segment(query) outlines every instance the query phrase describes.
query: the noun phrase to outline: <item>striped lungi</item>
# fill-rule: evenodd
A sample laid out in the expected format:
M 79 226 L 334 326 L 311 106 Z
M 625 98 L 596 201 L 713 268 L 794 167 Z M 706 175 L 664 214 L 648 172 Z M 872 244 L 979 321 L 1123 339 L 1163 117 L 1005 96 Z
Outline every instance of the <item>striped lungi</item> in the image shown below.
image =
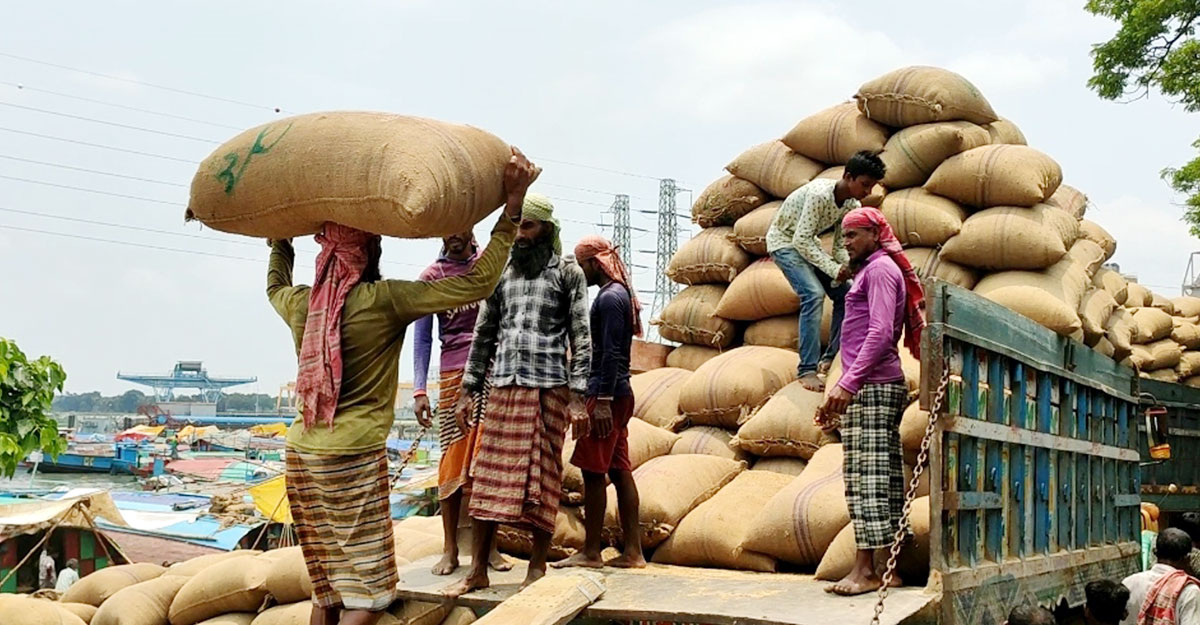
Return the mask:
M 394 555 L 393 532 L 389 500 L 390 488 L 386 449 L 355 455 L 321 455 L 305 453 L 289 447 L 286 460 L 286 481 L 289 504 L 313 589 L 313 602 L 320 607 L 343 606 L 347 609 L 376 611 L 386 609 L 394 600 L 398 575 Z
M 844 452 L 844 474 L 846 498 L 854 531 L 857 550 L 882 549 L 890 545 L 901 520 L 905 493 L 903 467 L 903 455 L 899 433 L 900 418 L 908 403 L 908 392 L 905 382 L 863 385 L 848 407 L 840 428 Z
M 471 518 L 549 532 L 553 532 L 561 493 L 562 469 L 562 448 L 568 423 L 567 406 L 569 394 L 566 387 L 542 389 L 505 385 L 491 390 L 475 456 L 471 471 L 473 481 L 469 512 Z
M 469 471 L 477 441 L 479 426 L 469 426 L 469 431 L 464 433 L 454 418 L 454 408 L 459 396 L 463 374 L 463 369 L 441 372 L 437 410 L 439 422 L 439 443 L 442 453 L 438 468 L 439 474 L 439 499 L 445 499 L 462 489 L 469 489 Z

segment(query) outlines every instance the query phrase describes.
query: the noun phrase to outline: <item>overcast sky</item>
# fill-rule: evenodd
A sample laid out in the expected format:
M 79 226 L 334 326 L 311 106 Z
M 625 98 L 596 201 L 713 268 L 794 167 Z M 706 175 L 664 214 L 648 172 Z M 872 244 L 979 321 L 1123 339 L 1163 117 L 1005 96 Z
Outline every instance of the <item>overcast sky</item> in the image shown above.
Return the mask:
M 115 379 L 116 371 L 165 372 L 179 359 L 201 359 L 213 374 L 258 376 L 256 390 L 272 394 L 296 372 L 290 336 L 263 296 L 268 248 L 256 241 L 183 224 L 182 214 L 195 164 L 237 131 L 289 113 L 344 109 L 391 111 L 475 124 L 517 145 L 546 168 L 536 188 L 555 198 L 568 242 L 595 230 L 615 192 L 630 194 L 634 211 L 656 208 L 659 177 L 670 177 L 696 192 L 722 173 L 722 167 L 744 148 L 783 135 L 798 119 L 850 97 L 861 83 L 891 69 L 910 64 L 940 65 L 961 72 L 982 90 L 998 113 L 1017 122 L 1033 145 L 1060 161 L 1067 181 L 1087 192 L 1095 206 L 1088 215 L 1118 237 L 1117 263 L 1166 295 L 1177 296 L 1188 256 L 1197 247 L 1158 171 L 1191 158 L 1200 120 L 1156 96 L 1128 104 L 1103 102 L 1087 89 L 1090 46 L 1107 38 L 1116 26 L 1084 13 L 1081 0 L 999 0 L 985 4 L 954 2 L 604 2 L 454 2 L 75 2 L 10 4 L 0 25 L 0 333 L 15 339 L 29 355 L 51 354 L 68 369 L 67 391 L 121 392 L 133 386 Z M 437 253 L 435 242 L 385 242 L 385 277 L 412 278 Z M 296 277 L 310 282 L 313 243 L 308 241 Z M 122 152 L 19 133 L 15 130 L 146 153 Z M 654 234 L 637 232 L 633 248 L 653 250 Z M 634 212 L 633 226 L 653 229 L 654 216 Z M 652 272 L 637 271 L 638 288 L 653 289 Z M 411 351 L 405 346 L 401 378 L 411 377 Z M 51 186 L 44 182 L 134 197 L 125 198 Z M 65 166 L 132 176 L 138 180 L 73 170 Z

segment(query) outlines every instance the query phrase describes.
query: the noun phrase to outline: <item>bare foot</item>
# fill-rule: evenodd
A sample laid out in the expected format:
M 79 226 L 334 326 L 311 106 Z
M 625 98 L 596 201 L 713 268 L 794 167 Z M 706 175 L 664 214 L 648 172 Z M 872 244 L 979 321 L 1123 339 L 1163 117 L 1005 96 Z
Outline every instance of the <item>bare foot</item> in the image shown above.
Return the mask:
M 520 586 L 520 590 L 523 590 L 546 575 L 546 571 L 544 569 L 534 568 L 529 568 L 525 579 Z
M 567 558 L 550 564 L 554 568 L 559 569 L 573 567 L 592 568 L 597 569 L 603 567 L 605 563 L 598 557 L 589 556 L 582 552 L 579 552 Z
M 801 384 L 805 389 L 816 392 L 823 392 L 825 387 L 824 383 L 823 383 L 815 372 L 811 372 L 800 376 L 799 380 Z
M 608 560 L 605 564 L 614 568 L 635 569 L 640 569 L 645 568 L 647 564 L 644 558 L 641 554 L 632 555 L 628 554 L 624 554 L 615 558 Z
M 500 572 L 508 571 L 513 568 L 513 563 L 511 562 L 497 550 L 493 550 L 489 558 L 489 567 L 493 570 Z
M 456 553 L 445 553 L 441 559 L 432 567 L 431 571 L 433 575 L 442 576 L 448 575 L 456 570 L 459 566 L 459 561 Z
M 880 579 L 873 575 L 868 577 L 859 575 L 853 571 L 841 580 L 825 588 L 825 591 L 842 596 L 852 596 L 864 594 L 878 590 L 882 583 Z
M 449 598 L 456 598 L 469 593 L 475 590 L 484 589 L 489 587 L 490 581 L 485 571 L 483 574 L 471 574 L 456 583 L 447 586 L 442 590 L 442 594 Z

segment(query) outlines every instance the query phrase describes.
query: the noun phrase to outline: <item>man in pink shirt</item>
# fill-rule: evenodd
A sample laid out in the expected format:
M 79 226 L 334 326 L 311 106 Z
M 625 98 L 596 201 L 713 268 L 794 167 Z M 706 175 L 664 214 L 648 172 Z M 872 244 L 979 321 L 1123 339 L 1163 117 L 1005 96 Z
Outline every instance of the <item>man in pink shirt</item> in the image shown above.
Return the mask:
M 882 213 L 876 208 L 857 208 L 844 215 L 842 226 L 845 245 L 855 272 L 853 284 L 846 295 L 841 347 L 843 374 L 818 413 L 817 422 L 824 428 L 831 428 L 844 413 L 840 426 L 844 451 L 844 475 L 847 501 L 854 530 L 857 552 L 855 566 L 847 576 L 826 590 L 841 595 L 855 595 L 877 590 L 883 582 L 876 570 L 876 552 L 888 548 L 901 521 L 904 493 L 902 452 L 898 429 L 901 415 L 908 403 L 908 393 L 897 347 L 904 332 L 906 345 L 919 358 L 919 336 L 923 325 L 921 284 Z

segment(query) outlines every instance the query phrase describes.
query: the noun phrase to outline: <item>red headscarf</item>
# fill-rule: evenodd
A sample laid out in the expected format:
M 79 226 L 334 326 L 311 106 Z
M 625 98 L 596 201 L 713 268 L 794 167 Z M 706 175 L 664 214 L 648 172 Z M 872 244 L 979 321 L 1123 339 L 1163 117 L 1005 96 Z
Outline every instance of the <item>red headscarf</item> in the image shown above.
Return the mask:
M 315 237 L 322 248 L 317 257 L 316 278 L 311 290 L 307 317 L 300 351 L 296 390 L 301 402 L 305 428 L 311 428 L 318 420 L 332 428 L 341 386 L 343 367 L 341 348 L 341 320 L 346 299 L 351 289 L 360 282 L 368 261 L 368 244 L 378 239 L 377 235 L 332 223 L 326 223 L 323 233 Z
M 920 358 L 920 336 L 925 326 L 923 289 L 919 277 L 904 253 L 903 249 L 882 212 L 874 207 L 862 207 L 850 211 L 842 219 L 842 230 L 853 228 L 860 229 L 872 228 L 877 230 L 880 246 L 900 268 L 903 274 L 906 288 L 905 331 L 904 343 L 914 357 Z
M 577 261 L 583 261 L 592 258 L 596 259 L 602 270 L 611 280 L 624 286 L 630 295 L 632 307 L 632 320 L 635 336 L 642 336 L 643 332 L 640 316 L 641 306 L 636 294 L 632 287 L 631 279 L 628 269 L 617 253 L 617 249 L 606 238 L 596 235 L 587 235 L 581 239 L 575 248 L 574 253 Z

